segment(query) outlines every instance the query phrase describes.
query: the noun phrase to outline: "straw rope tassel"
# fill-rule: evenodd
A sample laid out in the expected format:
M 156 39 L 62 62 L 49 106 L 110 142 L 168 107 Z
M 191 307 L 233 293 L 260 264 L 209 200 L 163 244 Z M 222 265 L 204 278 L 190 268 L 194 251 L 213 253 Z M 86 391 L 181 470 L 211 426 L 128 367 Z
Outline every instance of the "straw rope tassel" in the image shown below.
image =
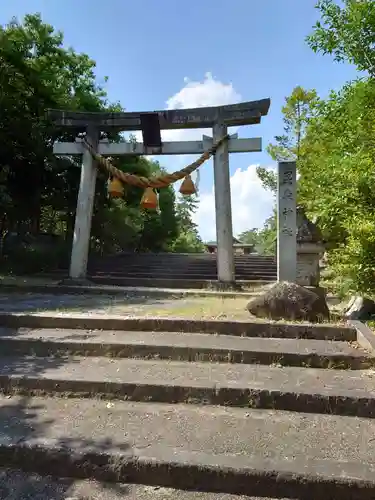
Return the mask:
M 108 160 L 96 152 L 90 143 L 84 137 L 83 142 L 84 147 L 88 150 L 99 166 L 103 168 L 112 178 L 112 183 L 116 179 L 126 184 L 141 187 L 145 189 L 152 188 L 152 190 L 147 190 L 147 196 L 145 191 L 144 195 L 149 201 L 153 199 L 152 191 L 157 200 L 157 196 L 153 189 L 166 187 L 179 180 L 184 179 L 180 189 L 181 194 L 192 194 L 197 191 L 192 180 L 190 174 L 197 170 L 202 164 L 214 155 L 221 144 L 230 139 L 228 134 L 223 137 L 207 151 L 202 154 L 198 159 L 189 165 L 182 169 L 173 173 L 152 178 L 148 178 L 124 172 L 118 169 Z M 119 184 L 115 185 L 117 196 L 119 196 Z M 145 201 L 146 205 L 149 203 Z

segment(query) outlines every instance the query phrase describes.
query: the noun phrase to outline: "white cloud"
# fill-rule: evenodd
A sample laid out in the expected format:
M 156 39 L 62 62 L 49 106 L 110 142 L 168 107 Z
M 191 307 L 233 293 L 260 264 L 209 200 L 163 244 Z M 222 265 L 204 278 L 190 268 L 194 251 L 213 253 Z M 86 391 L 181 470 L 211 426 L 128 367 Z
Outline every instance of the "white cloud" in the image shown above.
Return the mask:
M 198 107 L 206 107 L 220 105 L 231 104 L 240 101 L 241 97 L 235 90 L 232 84 L 226 84 L 214 79 L 211 73 L 207 72 L 202 82 L 192 81 L 186 77 L 184 78 L 185 86 L 177 93 L 168 99 L 167 102 L 168 109 L 178 109 Z
M 241 101 L 241 95 L 237 93 L 231 83 L 223 83 L 216 79 L 208 71 L 202 81 L 193 81 L 186 77 L 184 78 L 185 86 L 178 92 L 166 101 L 167 109 L 181 109 L 203 107 L 217 106 L 237 103 Z M 191 140 L 200 140 L 203 134 L 212 135 L 212 129 L 182 129 L 180 130 L 167 130 L 162 132 L 162 139 L 166 141 Z
M 215 106 L 234 104 L 241 101 L 241 95 L 237 93 L 231 83 L 226 84 L 215 79 L 210 72 L 206 72 L 203 81 L 193 81 L 186 77 L 184 79 L 185 85 L 175 94 L 166 100 L 166 109 L 170 110 L 175 109 L 180 109 Z M 212 135 L 212 129 L 181 129 L 177 130 L 165 130 L 161 131 L 162 140 L 165 142 L 169 141 L 200 140 L 203 134 Z M 142 142 L 142 133 L 139 131 L 133 133 L 138 141 Z
M 251 165 L 245 170 L 237 169 L 230 179 L 231 187 L 233 231 L 234 235 L 251 228 L 262 226 L 266 218 L 271 214 L 274 202 L 272 193 L 264 190 L 256 173 L 256 165 Z M 241 101 L 241 95 L 236 91 L 231 83 L 224 83 L 214 78 L 211 73 L 207 73 L 202 81 L 191 81 L 188 77 L 184 79 L 185 85 L 181 90 L 167 100 L 167 109 L 178 109 L 233 104 Z M 215 202 L 213 186 L 211 192 L 199 192 L 199 207 L 197 212 L 194 216 L 195 221 L 198 225 L 202 240 L 216 240 L 215 217 Z M 163 141 L 180 140 L 196 140 L 201 138 L 203 134 L 211 135 L 213 131 L 204 129 L 163 131 L 162 135 Z
M 256 165 L 251 165 L 245 170 L 237 169 L 230 179 L 231 191 L 233 234 L 237 235 L 243 231 L 256 227 L 261 227 L 268 216 L 271 215 L 274 202 L 273 194 L 263 188 L 261 182 L 256 173 Z M 205 241 L 216 240 L 215 207 L 215 202 L 214 189 L 212 188 L 211 192 L 199 193 L 199 208 L 194 216 L 194 220 L 198 225 L 201 237 Z

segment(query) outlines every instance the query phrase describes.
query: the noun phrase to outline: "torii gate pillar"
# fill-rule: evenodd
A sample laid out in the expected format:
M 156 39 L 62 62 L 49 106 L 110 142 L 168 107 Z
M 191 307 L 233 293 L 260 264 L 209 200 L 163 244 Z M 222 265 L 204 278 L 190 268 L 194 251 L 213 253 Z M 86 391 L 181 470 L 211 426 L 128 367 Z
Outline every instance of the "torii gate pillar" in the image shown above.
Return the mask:
M 217 247 L 217 275 L 219 283 L 229 285 L 233 285 L 235 281 L 234 253 L 233 242 L 232 216 L 231 203 L 229 156 L 228 141 L 226 141 L 217 150 L 213 160 L 214 166 L 215 205 L 216 221 Z M 213 126 L 213 142 L 215 143 L 221 138 L 227 134 L 227 128 L 225 124 L 218 123 Z
M 85 280 L 86 278 L 91 229 L 94 201 L 97 172 L 95 161 L 89 151 L 84 148 L 82 156 L 82 163 L 80 183 L 78 195 L 72 248 L 70 265 L 69 278 L 76 280 Z M 96 149 L 99 137 L 99 133 L 97 128 L 90 125 L 87 129 L 86 139 Z

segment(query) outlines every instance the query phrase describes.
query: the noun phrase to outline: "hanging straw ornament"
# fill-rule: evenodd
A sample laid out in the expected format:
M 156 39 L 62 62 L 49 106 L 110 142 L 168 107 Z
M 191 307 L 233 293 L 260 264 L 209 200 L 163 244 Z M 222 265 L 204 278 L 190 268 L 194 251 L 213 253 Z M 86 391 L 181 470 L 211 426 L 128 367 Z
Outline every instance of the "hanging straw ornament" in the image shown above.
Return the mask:
M 147 187 L 144 192 L 140 204 L 141 208 L 146 209 L 155 209 L 155 211 L 158 207 L 158 197 L 154 190 L 150 187 Z
M 196 194 L 196 189 L 189 173 L 184 179 L 180 187 L 179 192 L 183 195 L 191 195 Z
M 124 188 L 122 182 L 118 179 L 114 177 L 108 183 L 108 188 L 107 186 L 108 193 L 111 197 L 115 198 L 122 197 L 124 194 Z

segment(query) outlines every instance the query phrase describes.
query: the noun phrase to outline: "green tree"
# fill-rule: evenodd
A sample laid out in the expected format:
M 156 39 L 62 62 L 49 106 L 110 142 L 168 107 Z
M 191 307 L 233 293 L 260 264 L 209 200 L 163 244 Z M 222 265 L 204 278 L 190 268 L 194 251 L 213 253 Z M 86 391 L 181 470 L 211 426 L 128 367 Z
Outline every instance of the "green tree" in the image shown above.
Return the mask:
M 122 111 L 120 104 L 109 102 L 104 88 L 97 83 L 94 72 L 95 62 L 87 55 L 65 48 L 62 33 L 56 32 L 52 26 L 43 22 L 39 14 L 26 15 L 22 22 L 13 19 L 9 24 L 0 28 L 0 146 L 1 150 L 0 167 L 0 234 L 7 230 L 32 235 L 44 231 L 59 234 L 67 240 L 64 257 L 66 264 L 73 232 L 80 173 L 80 159 L 71 157 L 57 158 L 53 155 L 52 147 L 55 140 L 73 140 L 78 131 L 68 132 L 54 128 L 46 117 L 46 108 L 54 108 L 87 111 Z M 160 210 L 156 212 L 141 211 L 139 205 L 143 189 L 126 185 L 123 200 L 114 200 L 109 198 L 106 190 L 107 176 L 100 170 L 96 187 L 91 245 L 92 251 L 110 252 L 125 248 L 130 249 L 143 248 L 150 250 L 169 248 L 178 237 L 181 224 L 177 221 L 175 194 L 172 186 L 160 191 Z M 163 172 L 159 164 L 140 157 L 113 158 L 117 167 L 124 171 L 148 177 Z M 48 265 L 48 258 L 39 256 L 34 263 Z M 106 136 L 112 141 L 123 140 L 116 132 Z M 48 250 L 48 255 L 54 260 L 58 252 Z M 25 258 L 17 258 L 18 262 L 27 262 Z
M 275 143 L 268 144 L 267 151 L 274 161 L 278 161 L 297 160 L 297 169 L 301 153 L 301 144 L 307 125 L 316 112 L 319 104 L 319 100 L 315 90 L 306 90 L 297 85 L 293 90 L 290 96 L 285 98 L 285 104 L 282 108 L 284 131 L 283 135 L 275 136 Z M 262 182 L 264 188 L 276 193 L 277 189 L 277 174 L 263 167 L 257 167 L 257 174 Z
M 238 235 L 238 239 L 241 243 L 248 244 L 253 244 L 255 247 L 258 243 L 258 228 L 252 228 L 252 229 L 244 231 Z
M 255 228 L 245 231 L 238 236 L 238 238 L 242 243 L 249 244 L 254 244 L 254 250 L 258 253 L 264 255 L 275 255 L 277 232 L 276 211 L 274 210 L 272 215 L 266 219 L 262 228 Z
M 171 248 L 173 252 L 194 253 L 204 252 L 204 246 L 199 234 L 197 226 L 193 220 L 193 216 L 198 207 L 198 201 L 197 197 L 193 195 L 187 196 L 182 196 L 180 195 L 177 201 L 176 211 L 179 230 L 179 234 Z
M 375 268 L 374 264 L 375 248 L 375 202 L 374 179 L 375 174 L 373 138 L 375 134 L 375 84 L 373 80 L 349 83 L 339 92 L 332 92 L 330 97 L 320 106 L 319 113 L 310 123 L 302 145 L 303 154 L 300 164 L 301 177 L 299 183 L 300 195 L 311 216 L 317 219 L 325 237 L 333 248 L 331 252 L 331 260 L 338 275 L 347 278 L 351 288 L 364 292 L 375 289 Z
M 289 160 L 294 160 L 298 161 L 300 157 L 300 152 L 301 142 L 307 125 L 317 107 L 319 101 L 317 95 L 316 90 L 306 90 L 299 86 L 296 86 L 289 97 L 285 98 L 285 104 L 282 109 L 284 128 L 284 134 L 280 136 L 275 136 L 276 144 L 270 144 L 267 149 L 272 159 L 276 161 Z
M 40 15 L 26 15 L 23 24 L 14 19 L 10 24 L 0 29 L 0 85 L 2 89 L 0 101 L 0 145 L 2 152 L 2 180 L 12 201 L 4 206 L 9 228 L 38 231 L 40 226 L 40 214 L 43 201 L 56 199 L 54 190 L 62 182 L 68 182 L 72 192 L 77 182 L 77 176 L 70 173 L 63 179 L 60 161 L 52 156 L 52 144 L 59 136 L 45 118 L 45 111 L 47 107 L 94 110 L 104 109 L 106 104 L 105 93 L 96 83 L 93 70 L 96 64 L 87 56 L 63 48 L 63 37 L 61 33 L 56 33 L 52 26 L 42 22 Z M 59 175 L 55 174 L 57 166 Z
M 257 250 L 260 254 L 267 255 L 274 255 L 276 250 L 277 234 L 277 226 L 276 209 L 274 209 L 272 215 L 267 218 L 262 228 L 258 230 L 258 241 Z
M 284 131 L 283 135 L 275 136 L 275 143 L 268 144 L 267 151 L 274 161 L 281 161 L 296 160 L 298 170 L 302 155 L 302 143 L 309 123 L 319 110 L 320 102 L 315 89 L 307 90 L 297 85 L 293 90 L 290 96 L 285 98 L 285 104 L 282 108 Z M 262 229 L 258 230 L 257 235 L 258 240 L 257 249 L 258 253 L 270 254 L 274 255 L 277 235 L 277 228 L 276 207 L 274 206 L 273 213 L 267 220 Z M 256 167 L 257 174 L 261 181 L 264 188 L 276 194 L 277 190 L 277 174 L 275 171 L 261 167 Z
M 374 0 L 343 0 L 342 5 L 338 4 L 332 0 L 319 0 L 317 6 L 321 15 L 321 21 L 318 21 L 314 27 L 313 33 L 307 37 L 307 41 L 310 47 L 316 52 L 320 52 L 333 55 L 336 61 L 353 63 L 360 71 L 368 72 L 371 76 L 375 76 L 375 4 Z

